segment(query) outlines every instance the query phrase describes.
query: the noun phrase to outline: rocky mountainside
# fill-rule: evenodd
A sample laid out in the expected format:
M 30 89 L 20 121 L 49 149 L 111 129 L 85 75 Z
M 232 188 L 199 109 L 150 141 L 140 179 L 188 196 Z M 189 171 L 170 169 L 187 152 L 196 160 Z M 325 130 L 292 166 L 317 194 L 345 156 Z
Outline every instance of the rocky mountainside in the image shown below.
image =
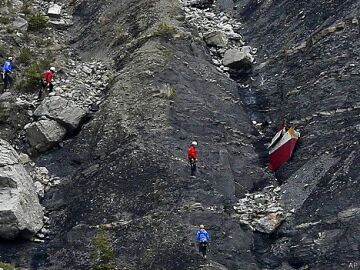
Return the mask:
M 347 269 L 358 266 L 358 235 L 359 207 L 357 163 L 359 156 L 359 97 L 356 93 L 359 84 L 358 49 L 358 17 L 360 4 L 356 1 L 270 1 L 249 0 L 231 1 L 126 0 L 122 1 L 66 0 L 55 2 L 62 7 L 61 17 L 51 18 L 46 30 L 37 32 L 25 28 L 32 16 L 24 13 L 26 5 L 45 15 L 52 4 L 45 1 L 16 1 L 16 5 L 5 5 L 13 11 L 7 22 L 17 19 L 25 29 L 12 32 L 4 24 L 2 43 L 10 47 L 16 59 L 22 46 L 15 39 L 29 45 L 34 57 L 40 57 L 47 46 L 58 53 L 49 63 L 58 67 L 54 94 L 40 102 L 35 99 L 37 92 L 21 85 L 0 96 L 1 139 L 7 140 L 19 153 L 18 162 L 34 181 L 34 188 L 30 188 L 32 196 L 37 192 L 46 216 L 37 218 L 46 225 L 31 237 L 25 229 L 27 241 L 20 238 L 0 241 L 0 261 L 14 263 L 18 269 L 289 269 Z M 266 145 L 274 134 L 278 123 L 284 118 L 302 134 L 293 158 L 274 174 L 266 169 Z M 197 252 L 193 236 L 199 224 L 204 224 L 212 236 L 208 260 L 204 261 Z M 196 178 L 191 178 L 185 152 L 192 140 L 198 141 L 199 159 Z M 29 63 L 18 64 L 16 81 L 29 79 Z M 47 37 L 57 42 L 35 46 L 35 41 Z M 0 198 L 11 187 L 8 180 L 1 188 Z M 0 170 L 10 164 L 0 161 Z

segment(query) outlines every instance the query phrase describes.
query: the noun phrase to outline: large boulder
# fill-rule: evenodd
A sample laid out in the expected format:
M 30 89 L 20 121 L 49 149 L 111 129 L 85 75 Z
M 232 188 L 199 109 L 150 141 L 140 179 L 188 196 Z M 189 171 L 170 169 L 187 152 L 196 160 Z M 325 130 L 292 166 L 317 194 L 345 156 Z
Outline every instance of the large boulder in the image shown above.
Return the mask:
M 33 113 L 37 117 L 45 116 L 58 122 L 62 125 L 68 130 L 72 131 L 78 128 L 81 122 L 87 114 L 87 110 L 83 109 L 74 102 L 59 96 L 51 96 L 53 97 L 46 98 Z
M 222 47 L 226 47 L 227 43 L 228 45 L 228 41 L 227 37 L 224 32 L 220 31 L 211 31 L 213 32 L 208 32 L 204 34 L 204 38 L 207 45 L 211 46 Z
M 19 160 L 19 156 L 9 143 L 0 139 L 0 237 L 6 239 L 13 239 L 19 236 L 26 238 L 30 238 L 43 227 L 43 209 L 39 202 L 32 179 L 31 178 Z
M 39 151 L 45 151 L 51 148 L 63 139 L 66 133 L 66 129 L 54 120 L 41 120 L 30 124 L 25 127 L 27 137 L 32 147 Z
M 251 69 L 254 59 L 252 55 L 249 52 L 241 50 L 240 48 L 234 48 L 227 50 L 224 55 L 223 61 L 223 65 L 231 68 L 237 70 L 247 70 Z

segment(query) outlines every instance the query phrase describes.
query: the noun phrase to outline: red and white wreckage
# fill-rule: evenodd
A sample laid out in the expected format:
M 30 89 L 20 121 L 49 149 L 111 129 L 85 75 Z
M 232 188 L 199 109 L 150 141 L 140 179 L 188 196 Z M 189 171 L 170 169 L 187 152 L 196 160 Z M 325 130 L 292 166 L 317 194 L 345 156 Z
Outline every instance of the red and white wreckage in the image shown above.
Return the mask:
M 269 153 L 269 162 L 267 165 L 269 169 L 273 171 L 277 170 L 277 169 L 291 158 L 297 142 L 300 137 L 300 133 L 295 130 L 291 126 L 287 131 L 284 125 L 276 134 L 273 138 L 269 146 L 268 145 Z

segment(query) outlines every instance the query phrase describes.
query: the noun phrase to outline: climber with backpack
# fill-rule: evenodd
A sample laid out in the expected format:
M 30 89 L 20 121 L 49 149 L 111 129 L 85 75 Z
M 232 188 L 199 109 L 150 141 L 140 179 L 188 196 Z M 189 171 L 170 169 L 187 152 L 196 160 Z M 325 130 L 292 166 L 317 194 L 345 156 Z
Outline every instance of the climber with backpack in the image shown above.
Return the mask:
M 2 76 L 4 84 L 4 90 L 8 89 L 10 85 L 12 82 L 12 78 L 10 74 L 12 74 L 13 69 L 13 65 L 12 63 L 13 57 L 8 57 L 3 65 L 2 70 Z
M 196 170 L 197 154 L 196 145 L 197 147 L 197 142 L 195 141 L 193 141 L 189 147 L 188 150 L 188 159 L 190 164 L 191 170 L 191 176 L 193 176 L 195 177 Z
M 206 256 L 208 244 L 210 240 L 209 233 L 205 230 L 204 225 L 199 225 L 199 229 L 196 233 L 196 240 L 198 244 L 199 251 L 202 255 L 205 260 L 206 258 Z
M 42 97 L 43 92 L 46 97 L 47 95 L 53 91 L 53 78 L 56 71 L 55 67 L 51 67 L 50 69 L 46 71 L 42 74 L 41 87 L 40 92 L 39 90 L 38 99 L 40 100 Z

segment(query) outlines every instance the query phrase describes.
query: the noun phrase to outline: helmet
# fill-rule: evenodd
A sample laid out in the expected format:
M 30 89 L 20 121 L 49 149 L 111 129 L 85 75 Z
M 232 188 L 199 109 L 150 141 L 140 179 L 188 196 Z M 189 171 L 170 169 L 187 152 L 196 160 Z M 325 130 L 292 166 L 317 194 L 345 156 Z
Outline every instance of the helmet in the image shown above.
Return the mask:
M 201 229 L 204 229 L 205 228 L 204 225 L 200 224 L 202 225 L 199 225 L 200 230 Z
M 197 142 L 195 141 L 194 140 L 191 144 L 191 145 L 196 146 L 197 146 Z
M 50 71 L 56 72 L 54 71 L 56 71 L 55 67 L 50 67 Z
M 7 59 L 11 61 L 13 60 L 13 57 L 8 57 Z

